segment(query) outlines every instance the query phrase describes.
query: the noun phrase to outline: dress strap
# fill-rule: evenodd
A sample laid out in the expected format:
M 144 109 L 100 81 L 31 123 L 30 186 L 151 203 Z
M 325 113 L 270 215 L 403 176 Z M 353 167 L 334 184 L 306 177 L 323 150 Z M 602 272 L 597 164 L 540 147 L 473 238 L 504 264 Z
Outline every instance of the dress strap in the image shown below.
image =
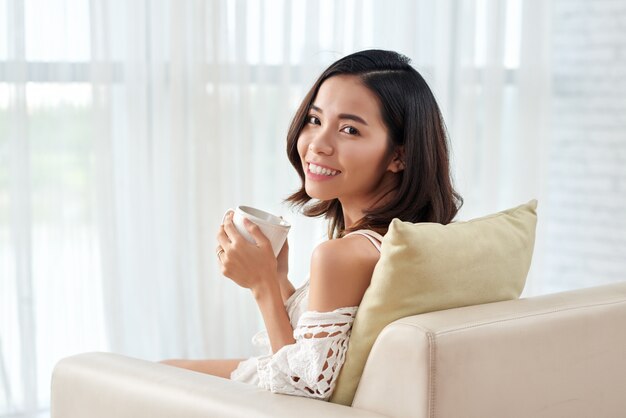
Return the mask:
M 376 248 L 380 253 L 381 249 L 381 243 L 383 239 L 383 236 L 374 231 L 370 230 L 359 230 L 348 233 L 343 237 L 348 236 L 354 234 L 362 235 L 366 237 Z

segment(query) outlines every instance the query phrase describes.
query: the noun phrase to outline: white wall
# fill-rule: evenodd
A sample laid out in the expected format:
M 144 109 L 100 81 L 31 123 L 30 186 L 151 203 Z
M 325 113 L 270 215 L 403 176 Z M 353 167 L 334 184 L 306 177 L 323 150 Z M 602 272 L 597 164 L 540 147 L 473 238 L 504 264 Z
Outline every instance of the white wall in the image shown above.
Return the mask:
M 544 278 L 554 290 L 580 287 L 626 280 L 626 0 L 599 0 L 591 1 L 555 0 L 553 12 L 553 79 L 552 131 L 545 206 L 546 228 Z

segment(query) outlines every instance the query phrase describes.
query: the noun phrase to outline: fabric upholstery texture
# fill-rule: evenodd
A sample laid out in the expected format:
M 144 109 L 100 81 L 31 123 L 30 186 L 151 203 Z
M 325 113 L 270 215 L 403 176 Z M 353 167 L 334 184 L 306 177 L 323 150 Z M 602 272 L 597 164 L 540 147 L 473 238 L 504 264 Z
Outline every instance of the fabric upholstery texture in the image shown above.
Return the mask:
M 626 383 L 626 282 L 552 294 L 433 312 L 400 319 L 387 326 L 379 335 L 369 356 L 352 406 L 395 418 L 614 418 L 626 416 L 626 398 L 624 394 Z
M 51 418 L 134 418 L 275 417 L 466 418 L 504 417 L 509 418 L 555 418 L 623 417 L 626 410 L 626 372 L 626 282 L 614 284 L 553 294 L 427 313 L 400 319 L 387 326 L 379 335 L 368 358 L 352 407 L 302 397 L 271 393 L 259 387 L 187 370 L 110 353 L 85 353 L 60 360 L 52 375 Z
M 491 215 L 464 222 L 456 222 L 445 225 L 434 223 L 419 223 L 415 224 L 394 219 L 382 243 L 381 257 L 375 268 L 371 283 L 364 296 L 355 319 L 345 361 L 330 402 L 351 406 L 364 367 L 374 341 L 385 326 L 398 319 L 413 315 L 459 307 L 515 299 L 521 294 L 530 267 L 534 246 L 537 217 L 536 213 L 537 201 L 532 200 L 526 204 Z

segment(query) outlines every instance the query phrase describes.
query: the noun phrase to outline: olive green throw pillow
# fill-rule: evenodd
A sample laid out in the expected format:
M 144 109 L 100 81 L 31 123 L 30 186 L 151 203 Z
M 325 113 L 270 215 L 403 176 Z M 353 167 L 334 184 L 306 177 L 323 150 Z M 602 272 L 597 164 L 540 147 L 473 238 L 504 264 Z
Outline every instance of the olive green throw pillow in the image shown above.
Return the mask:
M 415 224 L 394 219 L 382 243 L 381 256 L 374 270 L 371 283 L 364 295 L 354 322 L 345 361 L 330 402 L 347 405 L 351 404 L 369 353 L 380 331 L 391 322 L 404 317 L 428 312 L 518 298 L 523 289 L 532 258 L 535 237 L 537 200 L 533 200 L 525 204 L 499 213 L 465 222 L 457 222 L 446 225 L 434 223 L 419 223 Z

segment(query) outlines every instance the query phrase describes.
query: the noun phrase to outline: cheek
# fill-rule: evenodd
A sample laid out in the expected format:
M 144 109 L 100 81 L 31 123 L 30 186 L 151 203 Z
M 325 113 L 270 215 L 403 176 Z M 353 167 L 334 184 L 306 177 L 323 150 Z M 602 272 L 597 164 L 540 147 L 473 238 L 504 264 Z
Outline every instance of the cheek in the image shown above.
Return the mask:
M 370 167 L 374 168 L 378 166 L 384 158 L 385 150 L 381 148 L 378 144 L 369 144 L 366 146 L 362 146 L 352 147 L 347 154 L 349 154 L 356 161 L 360 164 L 364 164 Z
M 303 158 L 305 157 L 306 152 L 308 145 L 308 141 L 306 137 L 306 136 L 301 133 L 297 141 L 297 147 L 299 155 Z

